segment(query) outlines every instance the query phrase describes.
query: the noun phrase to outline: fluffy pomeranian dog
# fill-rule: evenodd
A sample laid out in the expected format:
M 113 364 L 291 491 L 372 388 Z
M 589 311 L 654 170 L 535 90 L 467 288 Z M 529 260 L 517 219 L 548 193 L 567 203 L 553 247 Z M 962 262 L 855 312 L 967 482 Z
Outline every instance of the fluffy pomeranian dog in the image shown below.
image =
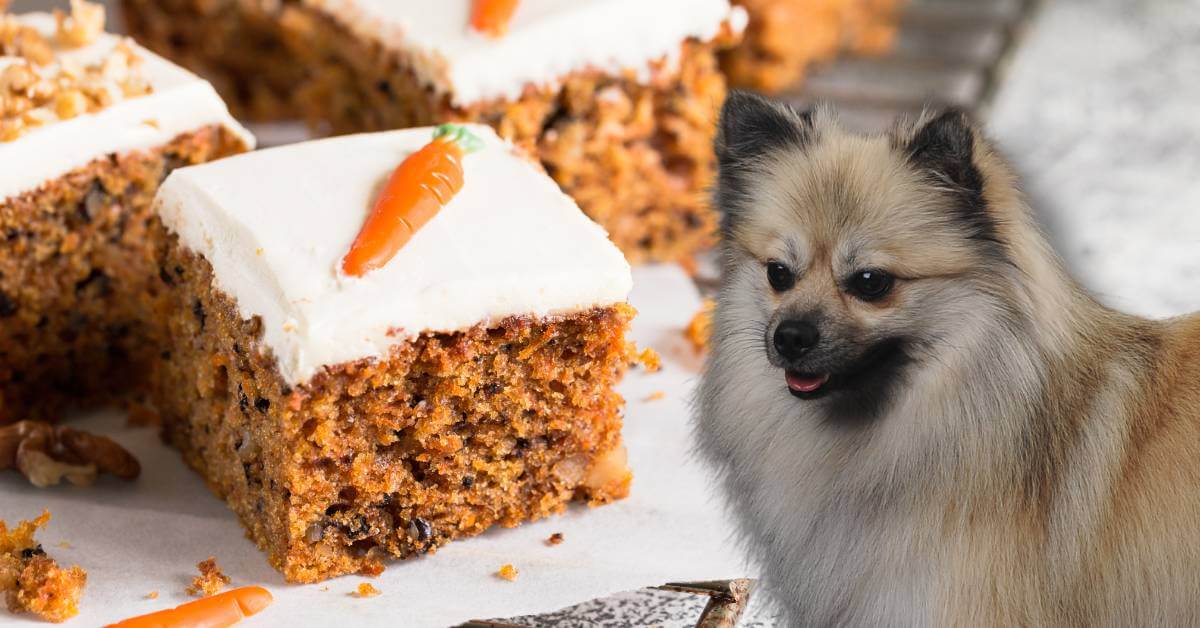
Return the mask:
M 716 471 L 745 539 L 791 626 L 1200 626 L 1200 317 L 1153 322 L 1112 311 L 1097 303 L 1065 273 L 1017 188 L 1012 171 L 965 115 L 955 111 L 930 112 L 883 135 L 865 136 L 845 132 L 827 109 L 804 113 L 747 94 L 732 94 L 723 109 L 716 148 L 720 170 L 715 198 L 723 216 L 722 282 L 714 315 L 711 351 L 696 402 L 696 430 L 702 454 Z

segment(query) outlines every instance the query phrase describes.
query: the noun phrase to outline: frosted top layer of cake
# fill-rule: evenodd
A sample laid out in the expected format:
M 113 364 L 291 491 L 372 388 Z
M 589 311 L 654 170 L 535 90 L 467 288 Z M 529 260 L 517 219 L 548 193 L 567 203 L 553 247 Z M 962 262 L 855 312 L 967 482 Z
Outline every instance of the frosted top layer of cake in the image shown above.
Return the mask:
M 95 41 L 84 47 L 55 51 L 55 60 L 50 69 L 63 62 L 85 66 L 101 63 L 123 40 L 144 63 L 136 70 L 150 85 L 150 94 L 118 101 L 101 110 L 33 128 L 17 139 L 0 144 L 0 199 L 6 199 L 32 190 L 104 155 L 152 148 L 166 143 L 181 134 L 214 124 L 222 125 L 241 137 L 248 146 L 253 146 L 254 138 L 230 116 L 224 103 L 207 82 L 123 38 L 102 33 Z M 35 13 L 19 16 L 17 21 L 34 27 L 51 41 L 55 33 L 55 21 L 50 14 Z M 0 70 L 25 61 L 16 57 L 0 57 Z
M 325 366 L 385 355 L 390 347 L 424 331 L 455 331 L 517 315 L 551 316 L 625 301 L 632 282 L 629 265 L 601 228 L 590 221 L 546 174 L 485 126 L 469 126 L 485 147 L 464 157 L 464 188 L 383 267 L 359 278 L 343 275 L 338 268 L 369 212 L 377 191 L 394 168 L 433 137 L 429 128 L 335 138 L 263 150 L 173 172 L 160 188 L 157 206 L 165 225 L 179 234 L 182 244 L 204 256 L 213 265 L 217 286 L 236 301 L 242 317 L 262 316 L 264 344 L 275 354 L 281 374 L 290 385 L 305 382 Z
M 402 54 L 412 63 L 420 80 L 451 97 L 453 104 L 463 106 L 495 99 L 517 99 L 528 85 L 553 85 L 569 74 L 592 68 L 615 74 L 631 68 L 646 77 L 652 63 L 664 60 L 670 65 L 679 57 L 682 42 L 691 37 L 706 41 L 717 36 L 727 21 L 739 33 L 746 24 L 746 15 L 740 7 L 732 8 L 727 0 L 521 0 L 506 36 L 492 40 L 468 29 L 472 0 L 303 0 L 361 36 Z

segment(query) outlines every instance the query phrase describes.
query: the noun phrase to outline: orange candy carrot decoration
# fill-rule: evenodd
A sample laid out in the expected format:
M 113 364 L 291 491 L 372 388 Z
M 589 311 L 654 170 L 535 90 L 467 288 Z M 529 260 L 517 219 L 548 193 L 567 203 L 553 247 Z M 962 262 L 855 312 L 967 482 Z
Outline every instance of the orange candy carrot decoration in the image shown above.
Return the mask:
M 482 147 L 482 142 L 461 125 L 446 124 L 435 128 L 432 142 L 405 159 L 391 175 L 349 251 L 342 261 L 342 270 L 347 275 L 360 276 L 383 266 L 406 244 L 413 234 L 435 216 L 461 189 L 464 183 L 462 157 Z
M 107 628 L 222 628 L 236 623 L 262 610 L 273 601 L 271 594 L 264 588 L 256 586 L 247 586 L 187 603 L 174 608 L 132 618 L 111 625 Z
M 492 38 L 500 38 L 507 32 L 509 23 L 518 5 L 518 0 L 474 0 L 471 18 L 471 25 L 474 30 Z

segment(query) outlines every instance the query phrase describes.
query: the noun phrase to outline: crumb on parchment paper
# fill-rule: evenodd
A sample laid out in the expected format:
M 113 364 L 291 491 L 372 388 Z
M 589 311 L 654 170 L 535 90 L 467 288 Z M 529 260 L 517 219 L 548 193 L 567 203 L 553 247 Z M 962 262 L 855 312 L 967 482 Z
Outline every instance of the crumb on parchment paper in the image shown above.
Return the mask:
M 496 572 L 496 576 L 500 578 L 511 582 L 517 579 L 519 572 L 512 564 L 505 564 Z
M 77 565 L 64 569 L 46 554 L 41 544 L 34 539 L 35 531 L 50 521 L 50 513 L 45 511 L 38 517 L 29 521 L 22 521 L 10 530 L 4 521 L 0 519 L 0 593 L 4 594 L 8 611 L 15 613 L 29 612 L 47 621 L 62 622 L 78 614 L 78 603 L 87 580 L 87 573 Z
M 635 365 L 641 365 L 646 371 L 652 373 L 661 370 L 661 359 L 659 355 L 654 349 L 646 348 L 636 355 L 634 362 Z
M 218 592 L 231 583 L 231 578 L 224 574 L 216 562 L 216 558 L 211 556 L 197 564 L 200 574 L 193 579 L 192 583 L 187 589 L 188 594 L 198 597 L 208 597 Z
M 369 583 L 364 582 L 359 584 L 352 596 L 360 598 L 366 598 L 378 596 L 382 594 L 381 591 Z

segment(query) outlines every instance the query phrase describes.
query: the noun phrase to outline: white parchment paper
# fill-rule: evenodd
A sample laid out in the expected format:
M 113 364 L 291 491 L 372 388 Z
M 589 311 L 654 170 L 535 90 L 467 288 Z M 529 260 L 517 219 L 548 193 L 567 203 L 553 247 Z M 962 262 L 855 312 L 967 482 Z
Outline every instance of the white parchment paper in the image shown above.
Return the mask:
M 493 530 L 477 538 L 451 543 L 430 557 L 392 562 L 379 578 L 345 577 L 314 585 L 287 585 L 248 539 L 232 512 L 183 464 L 177 452 L 161 444 L 154 429 L 125 427 L 122 414 L 112 411 L 74 419 L 72 424 L 114 437 L 136 454 L 143 466 L 142 476 L 132 485 L 106 477 L 90 488 L 58 487 L 39 491 L 13 472 L 0 473 L 0 518 L 10 521 L 33 517 L 47 507 L 54 517 L 39 537 L 48 552 L 65 564 L 80 564 L 90 575 L 80 614 L 67 625 L 96 626 L 190 601 L 184 591 L 201 559 L 213 554 L 236 586 L 258 584 L 272 591 L 276 602 L 244 625 L 346 625 L 449 626 L 468 620 L 547 612 L 593 598 L 672 581 L 744 577 L 749 573 L 732 541 L 732 529 L 713 494 L 707 474 L 690 456 L 687 398 L 698 375 L 699 359 L 682 338 L 682 330 L 701 302 L 690 280 L 674 266 L 638 268 L 632 302 L 640 310 L 633 329 L 638 344 L 659 350 L 665 366 L 657 373 L 632 370 L 620 389 L 628 401 L 624 433 L 635 477 L 630 498 L 601 508 L 574 507 L 567 514 L 514 529 Z M 382 590 L 381 596 L 361 600 L 349 594 L 364 580 Z M 513 563 L 521 573 L 514 583 L 493 575 L 504 563 Z M 46 625 L 0 611 L 0 623 Z M 560 531 L 566 542 L 548 547 L 544 539 Z M 657 390 L 666 394 L 661 400 L 647 400 Z

